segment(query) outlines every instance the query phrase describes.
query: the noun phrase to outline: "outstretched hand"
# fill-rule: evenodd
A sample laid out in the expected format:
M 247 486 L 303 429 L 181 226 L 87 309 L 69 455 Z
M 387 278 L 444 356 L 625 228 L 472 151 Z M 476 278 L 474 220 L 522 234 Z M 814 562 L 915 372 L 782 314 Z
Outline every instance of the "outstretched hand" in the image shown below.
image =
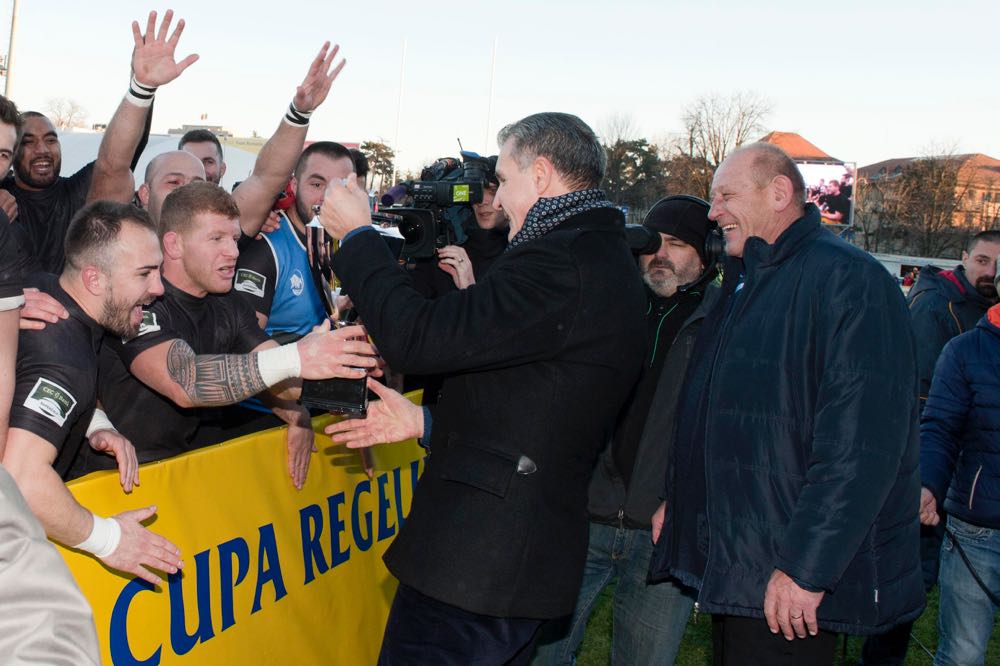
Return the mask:
M 399 393 L 370 378 L 366 385 L 381 399 L 369 403 L 366 417 L 355 419 L 345 419 L 326 427 L 325 431 L 335 443 L 345 444 L 349 448 L 362 448 L 372 446 L 376 444 L 402 441 L 423 435 L 423 409 L 411 402 Z
M 323 103 L 328 94 L 333 82 L 346 64 L 346 60 L 342 58 L 336 67 L 331 68 L 339 50 L 339 45 L 335 45 L 330 50 L 330 42 L 326 41 L 313 62 L 305 78 L 297 88 L 293 102 L 297 110 L 304 112 L 312 112 Z
M 168 39 L 167 35 L 173 18 L 173 11 L 168 9 L 157 33 L 156 26 L 157 12 L 151 11 L 148 16 L 145 35 L 141 32 L 138 21 L 131 22 L 135 45 L 132 57 L 132 69 L 134 77 L 139 83 L 153 87 L 157 87 L 172 81 L 200 57 L 196 54 L 191 54 L 179 62 L 175 62 L 175 50 L 185 25 L 184 19 L 180 19 L 172 35 Z

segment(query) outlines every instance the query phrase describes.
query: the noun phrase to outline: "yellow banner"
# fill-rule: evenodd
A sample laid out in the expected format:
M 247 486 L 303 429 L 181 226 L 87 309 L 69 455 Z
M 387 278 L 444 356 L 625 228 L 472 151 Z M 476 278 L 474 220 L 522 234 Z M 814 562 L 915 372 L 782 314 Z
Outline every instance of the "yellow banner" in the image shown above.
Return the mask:
M 315 418 L 317 454 L 313 455 L 304 489 L 296 491 L 287 473 L 284 428 L 255 434 L 140 468 L 140 486 L 128 496 L 121 490 L 117 473 L 100 472 L 68 484 L 82 505 L 104 517 L 153 504 L 159 508 L 149 528 L 173 541 L 181 550 L 186 568 L 158 588 L 110 570 L 90 555 L 62 548 L 67 563 L 92 606 L 104 664 L 375 664 L 395 584 L 380 558 L 408 514 L 413 489 L 423 465 L 424 451 L 414 441 L 372 448 L 374 477 L 366 475 L 358 452 L 333 444 L 321 431 L 332 417 Z

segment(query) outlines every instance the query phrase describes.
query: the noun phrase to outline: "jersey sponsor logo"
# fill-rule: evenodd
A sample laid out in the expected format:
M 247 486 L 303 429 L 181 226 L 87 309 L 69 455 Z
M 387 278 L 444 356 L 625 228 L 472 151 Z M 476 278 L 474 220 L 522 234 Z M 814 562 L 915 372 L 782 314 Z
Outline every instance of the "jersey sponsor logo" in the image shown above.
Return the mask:
M 263 298 L 265 294 L 266 277 L 260 273 L 247 269 L 238 269 L 234 282 L 234 289 L 241 292 L 251 294 Z
M 141 336 L 148 333 L 152 332 L 161 331 L 160 325 L 159 327 L 156 313 L 148 310 L 143 310 L 143 316 L 138 331 L 137 336 Z
M 77 402 L 70 392 L 55 382 L 44 378 L 39 378 L 23 403 L 25 407 L 50 419 L 58 425 L 63 426 Z
M 296 269 L 289 279 L 290 288 L 294 296 L 300 296 L 303 292 L 305 284 L 304 278 L 300 270 Z

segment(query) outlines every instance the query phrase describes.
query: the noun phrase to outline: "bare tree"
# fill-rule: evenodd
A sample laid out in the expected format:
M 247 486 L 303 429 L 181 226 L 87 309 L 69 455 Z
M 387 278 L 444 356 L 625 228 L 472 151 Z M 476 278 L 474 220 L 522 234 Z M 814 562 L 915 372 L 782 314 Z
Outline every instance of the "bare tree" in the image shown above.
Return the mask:
M 737 92 L 726 97 L 716 93 L 701 96 L 685 107 L 682 113 L 684 132 L 674 143 L 674 153 L 686 155 L 690 163 L 697 166 L 697 170 L 688 181 L 701 196 L 708 196 L 714 171 L 732 151 L 753 139 L 763 132 L 765 121 L 771 110 L 770 102 L 755 92 Z M 702 165 L 708 166 L 707 172 Z
M 927 257 L 958 256 L 967 237 L 981 229 L 966 222 L 963 204 L 968 197 L 971 180 L 960 175 L 970 156 L 954 154 L 953 150 L 933 149 L 924 156 L 912 159 L 890 173 L 867 173 L 859 180 L 855 203 L 857 218 L 864 232 L 866 249 L 898 252 Z
M 606 146 L 612 146 L 617 143 L 634 141 L 639 138 L 639 133 L 634 119 L 630 114 L 622 113 L 615 113 L 610 116 L 601 124 L 599 132 L 602 144 Z
M 88 114 L 85 108 L 74 100 L 67 98 L 54 98 L 48 100 L 47 109 L 49 117 L 57 129 L 64 130 L 76 127 L 83 127 Z

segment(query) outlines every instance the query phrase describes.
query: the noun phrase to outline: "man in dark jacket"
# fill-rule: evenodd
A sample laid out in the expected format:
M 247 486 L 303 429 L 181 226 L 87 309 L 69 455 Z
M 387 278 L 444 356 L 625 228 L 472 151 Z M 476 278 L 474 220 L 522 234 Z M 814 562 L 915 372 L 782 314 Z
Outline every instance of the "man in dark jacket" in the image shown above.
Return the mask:
M 660 236 L 660 248 L 654 253 L 639 256 L 640 271 L 647 288 L 647 353 L 640 377 L 616 424 L 613 438 L 600 457 L 589 490 L 590 533 L 585 571 L 573 616 L 549 623 L 542 633 L 534 664 L 572 664 L 591 612 L 602 590 L 616 577 L 611 655 L 614 665 L 673 663 L 694 602 L 693 595 L 671 581 L 647 582 L 652 545 L 650 519 L 659 505 L 672 437 L 677 398 L 691 350 L 704 313 L 701 307 L 706 286 L 718 274 L 714 258 L 706 257 L 706 238 L 714 225 L 708 218 L 708 202 L 683 195 L 665 198 L 652 207 L 642 224 Z
M 873 258 L 823 229 L 815 205 L 804 205 L 804 184 L 795 164 L 775 145 L 754 144 L 727 157 L 713 178 L 711 218 L 724 230 L 727 257 L 719 303 L 707 315 L 689 365 L 678 406 L 677 444 L 668 469 L 667 501 L 654 518 L 653 575 L 670 576 L 699 589 L 696 610 L 712 613 L 717 664 L 832 663 L 836 632 L 877 633 L 917 616 L 924 605 L 919 569 L 917 504 L 919 497 L 915 348 L 903 297 L 895 282 Z
M 519 663 L 531 655 L 531 641 L 543 620 L 571 614 L 582 576 L 587 544 L 587 487 L 598 455 L 639 373 L 644 353 L 644 297 L 640 276 L 625 240 L 622 215 L 597 187 L 603 176 L 606 156 L 593 131 L 576 116 L 544 112 L 526 118 L 500 131 L 499 187 L 493 204 L 510 216 L 509 248 L 474 286 L 433 299 L 422 298 L 370 224 L 367 199 L 352 180 L 330 186 L 319 218 L 332 236 L 344 239 L 333 266 L 388 365 L 403 372 L 447 374 L 435 414 L 427 466 L 415 491 L 411 512 L 385 557 L 389 569 L 400 581 L 385 631 L 380 664 L 450 663 L 475 664 Z M 337 440 L 369 445 L 424 434 L 419 409 L 379 386 L 385 399 L 369 407 L 368 417 L 331 428 Z M 408 416 L 403 427 L 384 428 L 393 410 Z
M 907 297 L 916 338 L 921 405 L 927 398 L 935 366 L 942 349 L 951 338 L 974 328 L 990 306 L 997 302 L 997 292 L 994 286 L 996 260 L 1000 253 L 1000 231 L 990 230 L 978 233 L 972 237 L 962 255 L 961 264 L 950 271 L 931 266 L 925 266 Z
M 950 270 L 925 265 L 907 298 L 916 341 L 920 407 L 922 411 L 930 389 L 935 366 L 942 349 L 948 341 L 962 333 L 973 329 L 992 304 L 996 302 L 997 294 L 994 284 L 996 259 L 1000 254 L 1000 231 L 988 230 L 972 236 L 962 256 L 961 264 Z M 866 666 L 903 666 L 913 623 L 903 623 L 883 635 L 870 637 L 864 644 L 861 662 Z M 921 531 L 921 561 L 925 590 L 930 591 L 937 582 L 939 558 L 944 526 L 922 526 Z
M 1000 421 L 1000 305 L 993 306 L 974 329 L 951 340 L 941 353 L 921 422 L 921 523 L 932 527 L 941 521 L 936 507 L 944 506 L 949 531 L 941 551 L 939 639 L 935 664 L 981 664 L 992 632 L 996 607 L 982 583 L 996 595 L 1000 590 Z

